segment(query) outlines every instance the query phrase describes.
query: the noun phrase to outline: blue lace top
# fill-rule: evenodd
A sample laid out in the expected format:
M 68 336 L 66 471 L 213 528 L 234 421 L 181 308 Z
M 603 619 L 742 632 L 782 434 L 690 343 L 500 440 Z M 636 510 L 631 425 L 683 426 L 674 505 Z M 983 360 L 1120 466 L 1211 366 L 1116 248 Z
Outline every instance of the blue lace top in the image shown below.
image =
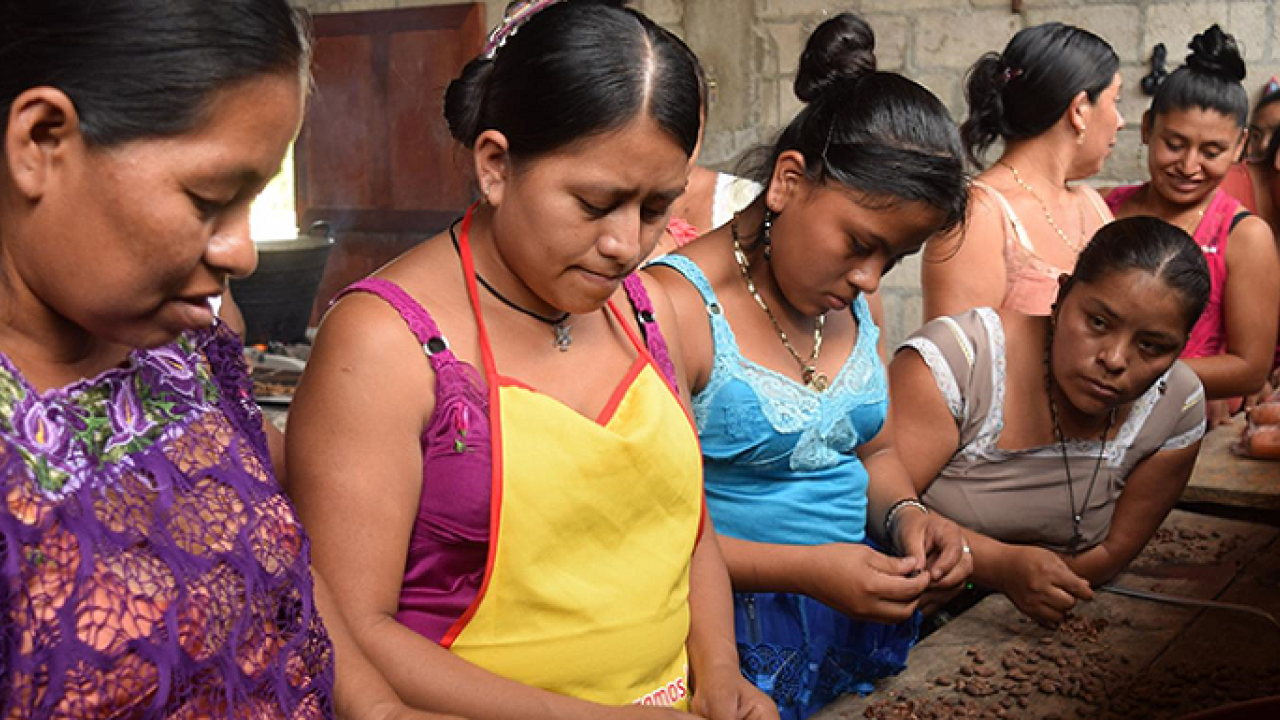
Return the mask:
M 693 408 L 704 457 L 707 506 L 717 531 L 728 536 L 758 542 L 808 545 L 835 542 L 862 542 L 865 532 L 868 475 L 856 453 L 857 447 L 876 436 L 886 419 L 888 400 L 886 372 L 875 350 L 879 333 L 864 298 L 858 297 L 850 310 L 860 330 L 855 347 L 826 391 L 820 393 L 744 357 L 707 278 L 694 263 L 682 255 L 669 255 L 654 261 L 678 271 L 695 286 L 705 302 L 712 330 L 715 353 L 712 370 L 705 387 L 693 397 Z

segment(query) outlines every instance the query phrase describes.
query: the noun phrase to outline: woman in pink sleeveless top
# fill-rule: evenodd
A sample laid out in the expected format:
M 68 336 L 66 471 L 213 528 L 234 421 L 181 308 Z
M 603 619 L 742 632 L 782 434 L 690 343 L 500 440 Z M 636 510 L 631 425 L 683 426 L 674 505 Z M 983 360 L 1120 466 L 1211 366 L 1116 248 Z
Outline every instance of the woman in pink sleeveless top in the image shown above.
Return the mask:
M 1096 191 L 1078 182 L 1099 172 L 1123 123 L 1116 104 L 1121 85 L 1116 54 L 1104 40 L 1084 30 L 1059 23 L 1049 23 L 1020 30 L 1001 53 L 987 53 L 970 69 L 966 91 L 971 113 L 960 129 L 973 164 L 982 167 L 982 154 L 998 139 L 1004 142 L 1004 154 L 973 181 L 968 222 L 960 231 L 931 241 L 925 253 L 922 274 L 925 319 L 958 313 L 982 305 L 1047 316 L 1057 291 L 1059 277 L 1069 272 L 1088 238 L 1112 217 Z
M 1212 280 L 1211 300 L 1192 332 L 1182 356 L 1201 378 L 1209 400 L 1235 399 L 1258 391 L 1265 381 L 1274 354 L 1277 310 L 1280 305 L 1280 264 L 1268 224 L 1244 211 L 1239 202 L 1218 188 L 1243 147 L 1248 106 L 1247 94 L 1240 82 L 1246 70 L 1233 39 L 1215 25 L 1193 39 L 1187 63 L 1163 81 L 1143 119 L 1143 139 L 1148 148 L 1148 163 L 1151 179 L 1147 184 L 1116 189 L 1107 199 L 1117 216 L 1153 215 L 1190 231 L 1205 253 Z M 1219 404 L 1210 408 L 1210 424 L 1224 421 L 1235 408 Z
M 1280 158 L 1280 135 L 1272 135 L 1264 150 L 1262 157 L 1255 161 L 1241 162 L 1234 164 L 1218 190 L 1235 198 L 1248 210 L 1267 222 L 1273 234 L 1280 234 L 1280 168 L 1277 163 Z M 1272 370 L 1266 387 L 1258 394 L 1265 396 L 1280 385 L 1280 341 L 1272 361 Z

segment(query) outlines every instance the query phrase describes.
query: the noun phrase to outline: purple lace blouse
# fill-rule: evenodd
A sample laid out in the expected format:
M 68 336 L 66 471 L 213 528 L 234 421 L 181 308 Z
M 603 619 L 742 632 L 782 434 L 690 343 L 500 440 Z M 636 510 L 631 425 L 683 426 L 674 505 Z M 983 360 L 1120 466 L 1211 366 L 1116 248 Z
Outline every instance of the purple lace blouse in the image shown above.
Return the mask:
M 292 506 L 275 480 L 237 337 L 221 328 L 183 336 L 169 346 L 133 352 L 127 365 L 60 389 L 37 393 L 4 355 L 0 355 L 0 710 L 0 717 L 263 718 L 322 718 L 332 716 L 333 652 L 313 599 L 308 542 Z
M 405 626 L 438 643 L 472 604 L 484 579 L 490 539 L 491 447 L 488 394 L 479 370 L 454 356 L 428 311 L 396 284 L 379 278 L 369 278 L 349 286 L 339 297 L 357 291 L 376 295 L 396 309 L 423 348 L 436 376 L 436 406 L 420 438 L 422 457 L 422 491 L 411 535 L 396 619 Z M 640 279 L 633 275 L 623 285 L 644 333 L 649 354 L 670 384 L 675 385 L 675 371 L 664 340 L 654 319 L 652 305 Z

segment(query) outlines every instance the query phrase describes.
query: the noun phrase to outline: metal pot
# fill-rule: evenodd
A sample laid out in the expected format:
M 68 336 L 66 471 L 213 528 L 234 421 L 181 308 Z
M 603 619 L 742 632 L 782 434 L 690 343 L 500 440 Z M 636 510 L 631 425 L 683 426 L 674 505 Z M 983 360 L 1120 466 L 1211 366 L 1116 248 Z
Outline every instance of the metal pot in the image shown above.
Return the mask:
M 258 344 L 272 342 L 299 342 L 304 340 L 316 293 L 334 239 L 329 224 L 320 220 L 312 225 L 307 234 L 292 240 L 257 243 L 259 263 L 254 275 L 230 281 L 232 294 L 246 321 L 245 344 Z

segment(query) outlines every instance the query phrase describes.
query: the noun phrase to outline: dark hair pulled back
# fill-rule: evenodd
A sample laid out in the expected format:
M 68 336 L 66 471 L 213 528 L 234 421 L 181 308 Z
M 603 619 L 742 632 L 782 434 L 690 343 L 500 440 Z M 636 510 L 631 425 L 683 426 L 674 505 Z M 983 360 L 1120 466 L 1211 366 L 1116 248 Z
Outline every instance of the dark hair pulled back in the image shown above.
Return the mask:
M 1183 308 L 1187 332 L 1195 325 L 1209 300 L 1210 288 L 1209 271 L 1201 248 L 1185 231 L 1160 219 L 1148 216 L 1136 216 L 1112 222 L 1100 228 L 1078 257 L 1073 274 L 1060 293 L 1060 303 L 1077 283 L 1092 284 L 1114 273 L 1140 269 L 1162 280 L 1183 298 Z
M 814 31 L 807 43 L 795 83 L 797 96 L 808 104 L 782 132 L 766 158 L 753 174 L 767 186 L 779 156 L 791 150 L 803 154 L 809 179 L 819 185 L 833 181 L 859 194 L 861 201 L 880 208 L 918 201 L 941 211 L 945 220 L 939 230 L 948 230 L 964 221 L 967 198 L 967 182 L 957 129 L 943 103 L 925 88 L 901 75 L 876 71 L 873 30 L 860 17 L 847 13 L 828 19 Z
M 1111 84 L 1119 68 L 1119 57 L 1107 42 L 1094 34 L 1073 26 L 1053 22 L 1026 28 L 1015 34 L 1002 53 L 986 53 L 972 66 L 966 75 L 966 95 L 970 113 L 960 128 L 968 157 L 976 165 L 982 165 L 982 155 L 997 139 L 1018 140 L 1037 136 L 1054 126 L 1068 109 L 1073 99 L 1083 91 L 1092 103 Z
M 1195 107 L 1216 112 L 1235 119 L 1238 127 L 1246 127 L 1249 109 L 1248 94 L 1242 84 L 1246 74 L 1246 67 L 1235 39 L 1216 24 L 1195 36 L 1188 46 L 1191 50 L 1184 64 L 1161 82 L 1153 98 L 1149 117 L 1161 115 L 1170 111 Z
M 0 105 L 5 111 L 0 128 L 7 128 L 9 107 L 20 94 L 32 88 L 47 86 L 63 91 L 75 105 L 84 137 L 93 145 L 110 146 L 145 137 L 175 135 L 190 130 L 202 120 L 214 93 L 235 83 L 271 73 L 298 73 L 300 80 L 309 60 L 309 41 L 302 16 L 282 0 L 23 0 L 0 3 Z
M 619 129 L 645 111 L 690 155 L 698 142 L 702 101 L 695 56 L 677 37 L 618 0 L 565 0 L 537 12 L 490 58 L 474 58 L 447 88 L 443 110 L 453 138 L 470 148 L 485 130 L 497 130 L 506 137 L 513 157 L 531 159 L 592 135 Z

